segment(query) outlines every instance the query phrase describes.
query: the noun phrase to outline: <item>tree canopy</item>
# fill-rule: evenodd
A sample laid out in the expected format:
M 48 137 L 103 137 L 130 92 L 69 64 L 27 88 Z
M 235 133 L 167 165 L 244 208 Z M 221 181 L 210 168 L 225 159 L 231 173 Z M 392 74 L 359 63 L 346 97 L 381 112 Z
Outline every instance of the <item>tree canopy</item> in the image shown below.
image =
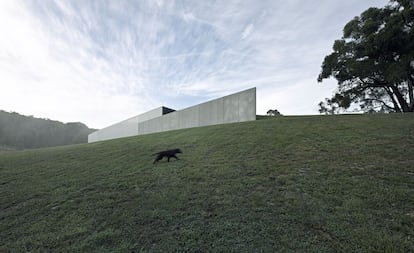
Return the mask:
M 270 116 L 282 116 L 282 114 L 276 109 L 272 110 L 274 109 L 271 109 L 267 111 L 267 115 Z
M 413 91 L 414 79 L 414 0 L 391 0 L 389 4 L 383 8 L 370 8 L 346 24 L 343 30 L 343 37 L 335 41 L 333 47 L 333 53 L 325 57 L 322 66 L 322 70 L 318 78 L 318 82 L 331 77 L 335 78 L 338 82 L 338 86 L 332 98 L 328 98 L 319 104 L 321 113 L 334 113 L 340 109 L 347 109 L 354 105 L 359 106 L 361 111 L 370 112 L 374 111 L 389 112 L 414 112 L 414 95 Z

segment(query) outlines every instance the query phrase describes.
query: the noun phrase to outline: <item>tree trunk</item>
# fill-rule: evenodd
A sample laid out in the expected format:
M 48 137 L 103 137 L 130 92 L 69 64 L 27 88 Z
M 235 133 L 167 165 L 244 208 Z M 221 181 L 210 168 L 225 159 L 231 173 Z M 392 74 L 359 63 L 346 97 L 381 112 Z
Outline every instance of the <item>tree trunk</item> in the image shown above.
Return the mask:
M 402 110 L 402 112 L 409 112 L 409 107 L 406 100 L 405 100 L 403 96 L 399 90 L 397 86 L 393 85 L 392 84 L 391 88 L 394 94 L 397 98 L 399 105 L 400 103 L 400 107 Z
M 410 112 L 414 112 L 414 97 L 413 82 L 414 84 L 413 78 L 409 77 L 407 83 L 408 81 L 408 85 L 409 101 L 409 110 Z
M 392 101 L 394 105 L 395 111 L 396 112 L 401 112 L 401 109 L 397 101 L 396 100 L 392 91 L 389 87 L 384 87 L 384 88 L 388 94 Z

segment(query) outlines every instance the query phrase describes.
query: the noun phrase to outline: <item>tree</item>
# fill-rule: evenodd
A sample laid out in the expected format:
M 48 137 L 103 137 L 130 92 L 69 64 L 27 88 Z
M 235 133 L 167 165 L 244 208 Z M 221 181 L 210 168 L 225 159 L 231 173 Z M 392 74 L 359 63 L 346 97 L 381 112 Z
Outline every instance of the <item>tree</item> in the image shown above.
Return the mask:
M 273 110 L 271 109 L 267 111 L 267 115 L 270 116 L 280 116 L 282 115 L 277 109 Z
M 413 91 L 414 79 L 414 0 L 391 0 L 389 4 L 383 8 L 370 8 L 346 24 L 343 30 L 343 38 L 335 41 L 333 47 L 333 53 L 325 57 L 322 66 L 322 70 L 318 78 L 318 82 L 331 77 L 335 78 L 339 83 L 334 95 L 319 104 L 321 113 L 336 113 L 341 108 L 346 110 L 353 105 L 359 106 L 362 111 L 369 112 L 375 111 L 390 112 L 414 112 L 414 95 Z

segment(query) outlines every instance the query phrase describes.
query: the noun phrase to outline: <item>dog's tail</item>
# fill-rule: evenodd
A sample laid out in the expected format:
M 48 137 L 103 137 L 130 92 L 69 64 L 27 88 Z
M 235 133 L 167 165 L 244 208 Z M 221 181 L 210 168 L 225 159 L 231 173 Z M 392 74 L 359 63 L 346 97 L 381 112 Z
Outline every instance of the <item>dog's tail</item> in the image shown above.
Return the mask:
M 160 154 L 162 152 L 158 152 L 156 153 L 150 155 L 153 156 Z

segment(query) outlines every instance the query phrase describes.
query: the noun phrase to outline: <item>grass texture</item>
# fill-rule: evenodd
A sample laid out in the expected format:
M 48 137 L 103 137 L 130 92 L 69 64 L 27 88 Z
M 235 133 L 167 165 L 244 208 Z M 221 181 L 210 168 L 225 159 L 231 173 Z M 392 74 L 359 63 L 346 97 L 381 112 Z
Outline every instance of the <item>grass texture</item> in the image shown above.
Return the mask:
M 0 153 L 0 252 L 414 252 L 414 115 L 406 114 L 384 115 L 351 115 L 329 116 L 273 117 L 250 122 L 187 129 L 94 143 L 43 149 Z M 180 160 L 162 161 L 153 165 L 153 153 L 171 148 L 181 148 Z

